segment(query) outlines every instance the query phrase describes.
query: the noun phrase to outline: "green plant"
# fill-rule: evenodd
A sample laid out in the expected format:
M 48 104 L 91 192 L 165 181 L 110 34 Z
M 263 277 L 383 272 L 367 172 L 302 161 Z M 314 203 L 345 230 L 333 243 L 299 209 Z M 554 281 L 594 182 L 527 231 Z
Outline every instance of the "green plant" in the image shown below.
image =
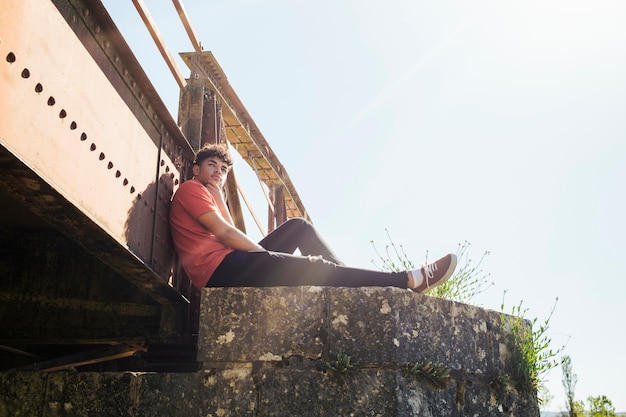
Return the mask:
M 458 246 L 456 254 L 458 261 L 458 265 L 456 270 L 452 277 L 446 282 L 430 291 L 429 295 L 437 297 L 465 303 L 470 303 L 476 295 L 480 294 L 494 284 L 486 279 L 491 275 L 484 272 L 480 267 L 486 256 L 491 254 L 486 250 L 475 265 L 473 261 L 469 256 L 469 250 L 470 243 L 466 241 Z M 372 263 L 378 268 L 384 271 L 398 272 L 402 271 L 415 269 L 414 263 L 409 260 L 402 245 L 396 245 L 392 239 L 387 228 L 385 230 L 390 242 L 385 248 L 384 254 L 381 254 L 372 240 L 371 243 L 381 265 L 372 260 Z M 427 252 L 425 263 L 428 263 L 428 254 Z
M 491 388 L 499 392 L 505 392 L 511 384 L 511 381 L 508 375 L 495 375 L 495 376 L 491 378 L 489 384 Z
M 406 364 L 404 370 L 405 375 L 415 375 L 419 376 L 438 389 L 445 389 L 450 378 L 450 370 L 440 363 L 439 363 L 426 360 L 421 362 L 417 362 L 413 364 L 409 363 Z
M 413 262 L 409 259 L 405 253 L 402 245 L 397 246 L 391 238 L 389 231 L 385 229 L 386 234 L 389 239 L 390 243 L 385 246 L 385 256 L 381 255 L 378 250 L 373 241 L 370 241 L 381 265 L 380 266 L 373 260 L 370 261 L 378 268 L 383 271 L 397 272 L 415 269 Z
M 564 345 L 554 350 L 550 348 L 551 340 L 547 335 L 549 324 L 556 307 L 557 298 L 548 317 L 540 323 L 537 318 L 530 320 L 523 318 L 529 309 L 523 308 L 523 301 L 512 308 L 510 315 L 504 314 L 504 295 L 501 307 L 501 320 L 508 332 L 512 347 L 513 360 L 516 366 L 517 376 L 522 384 L 537 390 L 543 383 L 542 377 L 551 369 L 561 364 L 558 358 L 564 349 Z
M 589 406 L 589 417 L 617 417 L 614 407 L 610 399 L 609 399 L 604 395 L 595 397 L 591 396 L 587 399 Z
M 327 367 L 333 371 L 342 374 L 346 373 L 350 370 L 353 369 L 356 363 L 351 363 L 352 357 L 348 355 L 340 349 L 337 355 L 337 360 L 332 362 L 326 362 Z
M 487 280 L 490 274 L 483 271 L 480 267 L 486 256 L 490 255 L 490 251 L 485 251 L 476 264 L 469 256 L 468 250 L 471 243 L 467 241 L 458 245 L 456 254 L 458 262 L 456 271 L 450 279 L 444 283 L 430 291 L 429 295 L 437 297 L 461 302 L 469 304 L 477 295 L 487 290 L 494 283 Z
M 566 354 L 561 361 L 562 373 L 562 383 L 565 390 L 566 398 L 566 417 L 578 417 L 583 415 L 584 404 L 583 406 L 580 401 L 575 401 L 575 389 L 578 379 L 572 368 L 572 361 L 570 356 Z

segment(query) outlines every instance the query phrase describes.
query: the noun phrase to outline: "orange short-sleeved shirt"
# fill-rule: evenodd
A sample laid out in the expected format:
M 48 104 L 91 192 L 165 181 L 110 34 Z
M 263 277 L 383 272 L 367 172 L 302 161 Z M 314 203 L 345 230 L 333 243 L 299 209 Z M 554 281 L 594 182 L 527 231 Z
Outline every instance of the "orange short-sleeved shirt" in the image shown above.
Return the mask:
M 221 243 L 216 236 L 200 224 L 197 220 L 199 216 L 208 212 L 219 210 L 214 198 L 202 184 L 195 180 L 188 180 L 181 184 L 172 199 L 169 216 L 172 238 L 181 263 L 187 275 L 194 285 L 199 288 L 205 287 L 209 279 L 217 267 L 221 263 L 225 256 L 233 251 L 233 249 Z

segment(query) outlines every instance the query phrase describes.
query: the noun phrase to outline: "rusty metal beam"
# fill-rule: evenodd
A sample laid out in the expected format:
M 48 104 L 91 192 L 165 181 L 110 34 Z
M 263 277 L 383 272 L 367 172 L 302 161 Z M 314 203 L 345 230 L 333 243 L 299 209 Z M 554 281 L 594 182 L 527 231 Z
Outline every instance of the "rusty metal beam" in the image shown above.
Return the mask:
M 175 79 L 181 89 L 185 87 L 186 81 L 177 66 L 173 58 L 161 36 L 156 25 L 149 12 L 143 0 L 132 0 L 138 12 L 155 43 L 158 49 Z
M 271 194 L 274 211 L 274 217 L 273 221 L 275 222 L 273 226 L 274 228 L 285 222 L 287 218 L 286 208 L 284 194 L 284 187 L 279 184 L 272 184 Z
M 54 0 L 50 2 L 12 0 L 4 2 L 0 20 L 0 114 L 4 115 L 0 128 L 0 163 L 4 172 L 0 182 L 0 192 L 19 203 L 43 223 L 62 233 L 127 280 L 127 286 L 147 295 L 161 306 L 155 330 L 139 329 L 127 333 L 141 338 L 179 333 L 184 326 L 181 321 L 186 316 L 187 300 L 172 287 L 173 247 L 170 240 L 167 213 L 171 196 L 184 177 L 185 165 L 193 155 L 193 151 L 100 2 L 96 0 Z M 82 340 L 112 337 L 87 329 Z M 5 223 L 1 227 L 12 232 L 13 226 Z
M 263 228 L 261 222 L 253 208 L 245 193 L 242 188 L 237 183 L 237 188 L 246 205 L 258 228 L 262 235 L 264 236 L 267 234 L 267 230 Z
M 80 312 L 99 312 L 107 314 L 113 313 L 126 316 L 142 317 L 146 318 L 151 317 L 158 317 L 161 311 L 160 306 L 140 304 L 82 299 L 63 297 L 59 297 L 48 294 L 44 294 L 38 295 L 13 292 L 2 292 L 0 295 L 0 300 L 5 306 L 9 303 L 26 304 L 36 306 L 39 308 L 54 308 L 65 311 L 69 311 L 74 310 Z
M 190 40 L 195 51 L 198 52 L 202 51 L 202 45 L 198 40 L 196 36 L 190 21 L 189 20 L 187 14 L 181 0 L 172 0 Z
M 203 80 L 199 79 L 190 79 L 185 88 L 181 90 L 181 97 L 179 107 L 178 123 L 182 131 L 193 149 L 195 153 L 202 145 L 202 123 L 204 111 L 204 107 L 206 103 L 204 99 L 206 91 Z
M 20 161 L 15 158 L 4 146 L 0 146 L 0 165 L 3 169 L 3 174 L 0 178 L 0 191 L 17 201 L 23 201 L 33 213 L 43 219 L 50 225 L 63 233 L 89 250 L 97 253 L 98 257 L 140 288 L 148 293 L 158 302 L 180 302 L 184 301 L 175 292 L 148 267 L 144 265 L 130 252 L 113 239 L 106 231 L 100 227 L 43 179 L 39 177 Z
M 138 352 L 143 352 L 147 351 L 147 347 L 136 345 L 128 345 L 124 344 L 122 345 L 112 346 L 85 352 L 65 356 L 45 361 L 38 362 L 34 364 L 11 370 L 16 372 L 29 371 L 54 372 L 73 368 L 126 358 L 134 355 Z
M 239 197 L 238 190 L 238 184 L 235 173 L 234 169 L 231 169 L 228 175 L 226 183 L 226 189 L 227 203 L 232 217 L 236 227 L 244 233 L 246 233 L 246 228 L 245 223 L 243 217 L 243 213 Z

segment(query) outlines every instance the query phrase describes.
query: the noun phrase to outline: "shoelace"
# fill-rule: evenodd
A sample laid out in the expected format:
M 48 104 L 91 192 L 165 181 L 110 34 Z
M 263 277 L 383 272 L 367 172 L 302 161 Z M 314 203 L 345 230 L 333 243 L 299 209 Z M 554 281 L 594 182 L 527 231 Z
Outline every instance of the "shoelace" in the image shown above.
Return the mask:
M 429 286 L 429 279 L 433 279 L 434 277 L 434 273 L 438 270 L 438 266 L 437 263 L 434 263 L 423 266 L 423 270 L 426 278 L 426 284 L 428 288 Z

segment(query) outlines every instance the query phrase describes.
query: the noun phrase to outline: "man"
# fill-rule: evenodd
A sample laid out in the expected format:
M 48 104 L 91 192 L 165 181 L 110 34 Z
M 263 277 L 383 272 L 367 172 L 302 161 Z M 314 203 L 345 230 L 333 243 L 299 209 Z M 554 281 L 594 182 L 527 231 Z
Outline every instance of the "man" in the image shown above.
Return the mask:
M 324 242 L 310 222 L 300 218 L 290 219 L 257 243 L 235 227 L 224 199 L 222 189 L 233 162 L 226 145 L 205 145 L 197 154 L 193 164 L 193 179 L 182 183 L 173 197 L 170 210 L 170 222 L 173 241 L 185 272 L 196 287 L 227 287 L 316 286 L 352 287 L 369 286 L 393 286 L 423 293 L 445 282 L 452 274 L 456 266 L 456 256 L 450 254 L 432 263 L 411 271 L 397 272 L 385 272 L 346 267 Z M 292 255 L 296 248 L 300 250 L 301 256 Z

